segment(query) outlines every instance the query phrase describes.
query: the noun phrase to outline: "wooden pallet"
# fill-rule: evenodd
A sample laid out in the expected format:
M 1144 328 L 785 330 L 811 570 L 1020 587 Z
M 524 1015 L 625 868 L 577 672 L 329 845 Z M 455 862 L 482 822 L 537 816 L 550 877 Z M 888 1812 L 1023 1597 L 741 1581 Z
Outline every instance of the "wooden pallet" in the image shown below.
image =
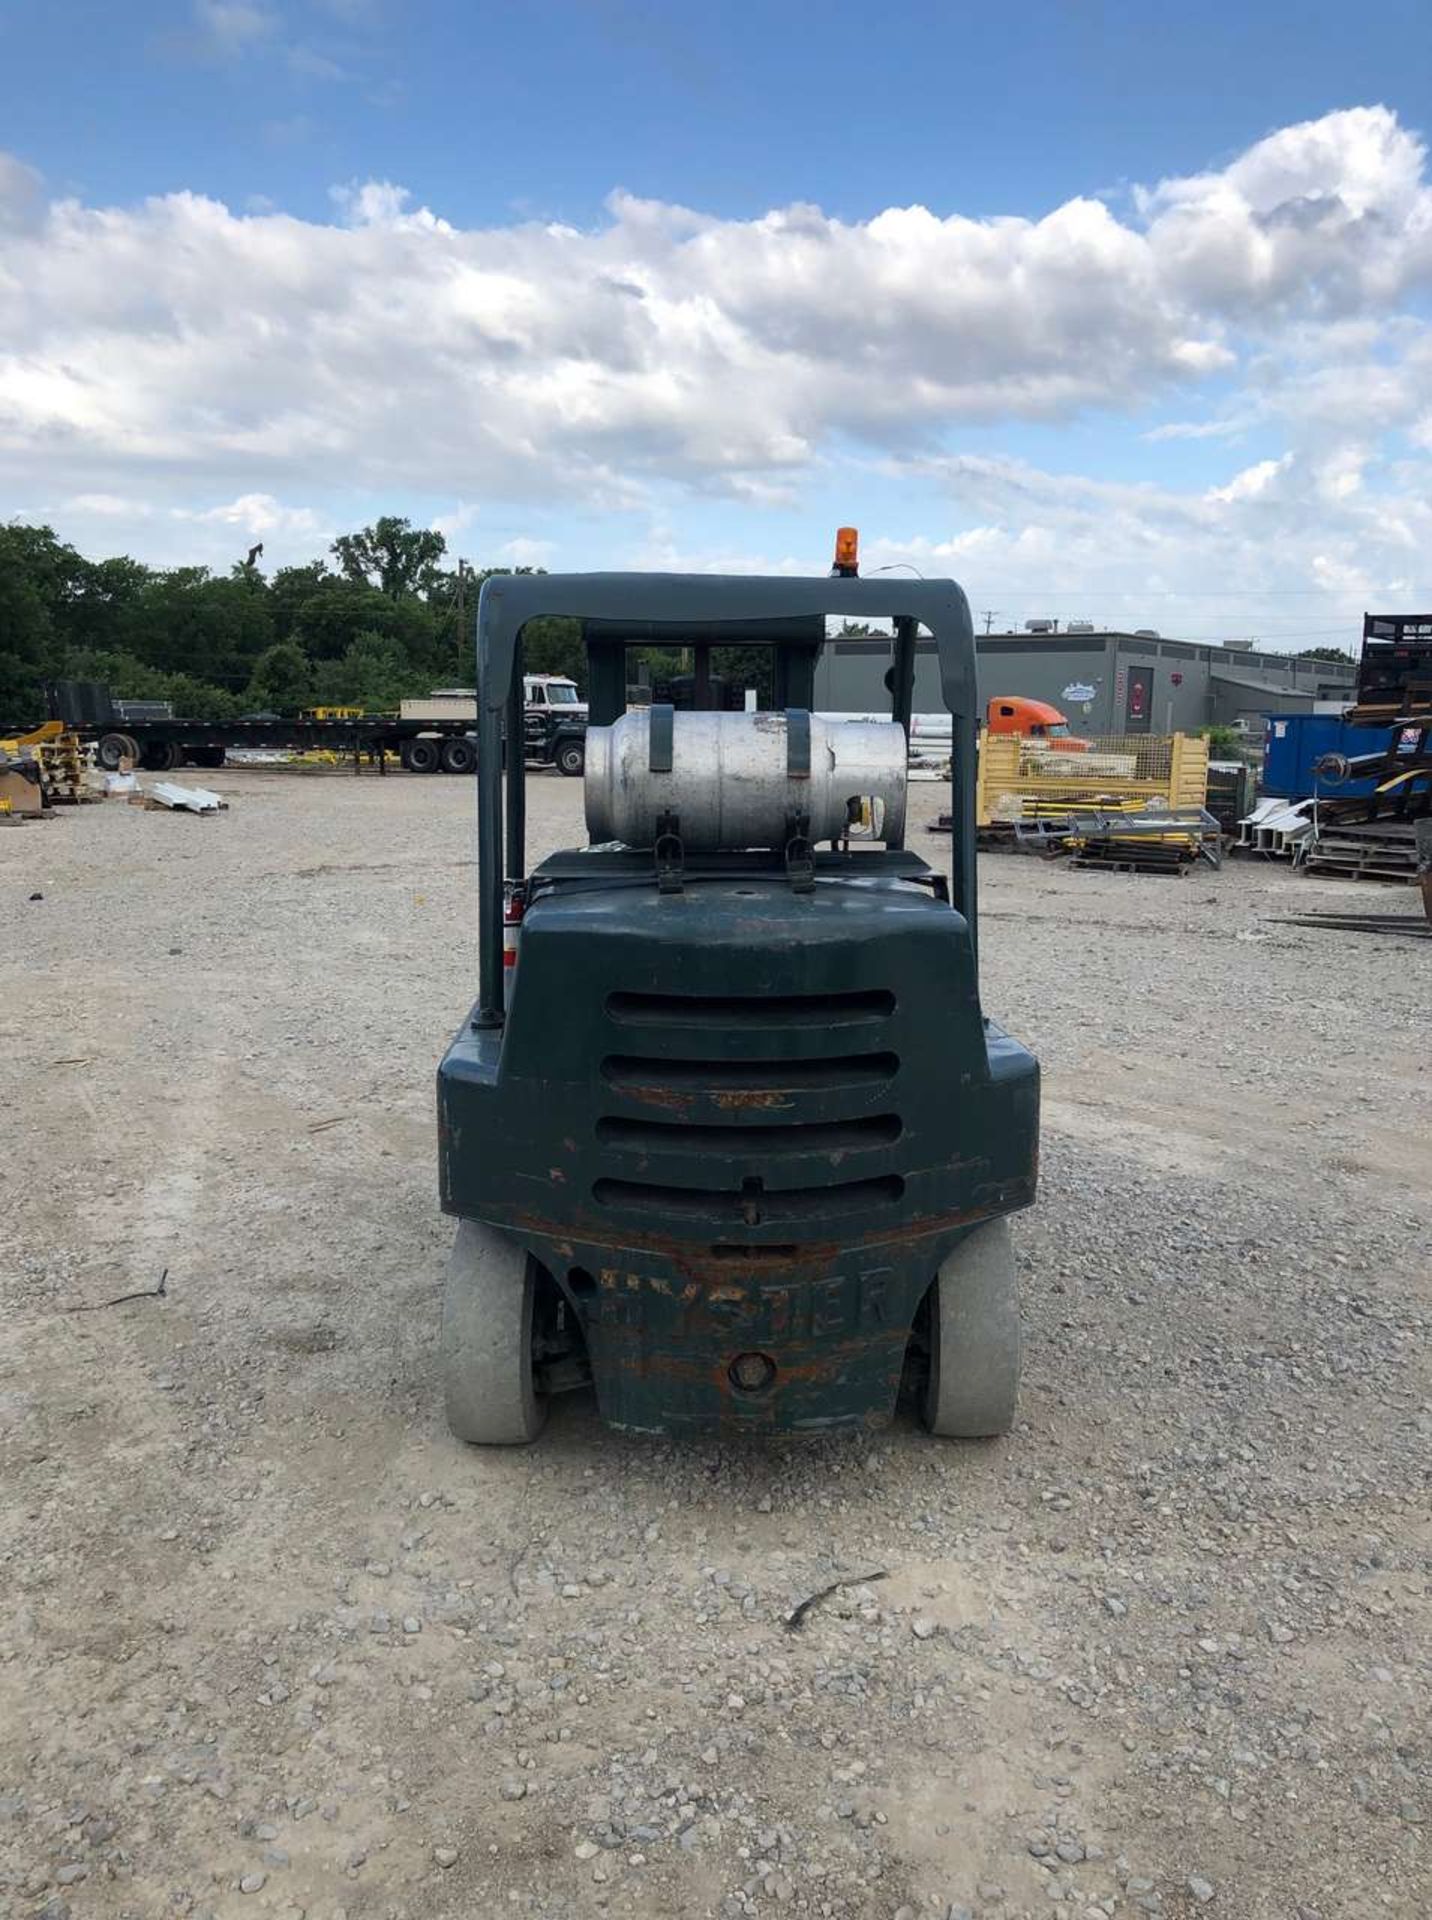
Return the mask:
M 82 805 L 103 798 L 88 788 L 83 755 L 77 735 L 67 731 L 57 737 L 40 740 L 33 748 L 39 764 L 46 805 Z
M 1303 871 L 1325 878 L 1363 879 L 1402 884 L 1414 883 L 1418 876 L 1414 870 L 1399 865 L 1389 865 L 1367 860 L 1344 860 L 1336 858 L 1317 858 L 1310 856 L 1303 862 Z
M 1329 875 L 1392 881 L 1411 881 L 1417 877 L 1416 822 L 1399 820 L 1357 822 L 1333 820 L 1320 824 L 1304 845 L 1301 864 L 1306 871 Z

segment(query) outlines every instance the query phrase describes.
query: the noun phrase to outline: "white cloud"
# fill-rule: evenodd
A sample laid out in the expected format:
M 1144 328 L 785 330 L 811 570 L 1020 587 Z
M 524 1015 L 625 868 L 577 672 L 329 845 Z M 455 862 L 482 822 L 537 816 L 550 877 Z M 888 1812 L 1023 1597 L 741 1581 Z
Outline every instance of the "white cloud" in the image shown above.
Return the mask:
M 1122 218 L 1101 200 L 1077 196 L 1039 218 L 976 219 L 909 205 L 854 223 L 799 204 L 738 221 L 618 192 L 594 230 L 547 223 L 458 228 L 385 179 L 334 189 L 335 223 L 305 221 L 261 206 L 242 213 L 184 191 L 116 209 L 42 198 L 31 171 L 0 157 L 0 512 L 9 499 L 112 495 L 230 526 L 299 538 L 307 502 L 347 489 L 366 498 L 571 503 L 592 514 L 648 506 L 675 490 L 777 512 L 798 504 L 812 474 L 860 459 L 935 455 L 968 424 L 1055 423 L 1176 407 L 1190 417 L 1151 430 L 1150 465 L 1168 470 L 1177 442 L 1258 433 L 1270 440 L 1199 492 L 1118 495 L 1131 566 L 1140 564 L 1151 520 L 1192 540 L 1255 519 L 1266 564 L 1270 515 L 1321 515 L 1326 559 L 1363 516 L 1418 527 L 1423 447 L 1432 443 L 1432 335 L 1420 304 L 1432 277 L 1432 199 L 1423 144 L 1385 108 L 1368 106 L 1275 132 L 1217 171 L 1157 183 Z M 283 49 L 282 20 L 259 0 L 198 0 L 194 18 L 217 47 Z M 996 490 L 1034 511 L 1048 484 L 1005 463 Z M 1110 496 L 1060 483 L 1058 510 Z
M 406 218 L 405 209 L 412 196 L 407 189 L 388 181 L 370 180 L 366 182 L 353 181 L 330 189 L 330 197 L 348 225 L 353 227 L 372 226 L 396 227 Z
M 1394 296 L 1425 277 L 1432 262 L 1432 217 L 1424 179 L 1425 147 L 1386 107 L 1349 109 L 1281 130 L 1253 146 L 1221 173 L 1168 181 L 1140 199 L 1149 241 L 1171 292 L 1231 316 L 1267 314 L 1277 308 L 1337 315 Z
M 1280 476 L 1286 473 L 1291 463 L 1291 455 L 1285 455 L 1280 458 L 1263 460 L 1253 464 L 1237 473 L 1225 485 L 1209 489 L 1207 499 L 1228 505 L 1264 498 L 1275 488 Z
M 66 510 L 75 514 L 120 520 L 146 514 L 148 510 L 144 503 L 138 503 L 124 495 L 98 492 L 77 494 L 63 503 Z
M 278 31 L 280 20 L 276 11 L 259 0 L 194 0 L 192 14 L 200 46 L 213 55 L 222 58 L 240 57 L 266 42 Z
M 288 49 L 285 56 L 290 71 L 301 78 L 333 83 L 345 82 L 352 77 L 346 67 L 322 50 L 306 44 L 296 44 Z
M 450 544 L 471 527 L 479 517 L 481 509 L 475 505 L 460 500 L 451 511 L 433 515 L 429 522 L 430 528 L 442 534 Z
M 545 539 L 518 536 L 505 541 L 498 549 L 498 559 L 503 564 L 518 567 L 545 567 L 549 565 L 556 548 L 555 543 Z
M 229 502 L 205 509 L 175 507 L 170 510 L 174 519 L 235 528 L 258 537 L 282 535 L 309 541 L 327 541 L 333 537 L 331 529 L 320 514 L 311 508 L 287 506 L 268 493 L 248 493 Z
M 1153 444 L 1164 441 L 1233 438 L 1245 432 L 1253 422 L 1252 415 L 1245 414 L 1199 422 L 1168 422 L 1146 432 L 1142 437 Z
M 926 459 L 914 469 L 946 496 L 948 516 L 977 513 L 980 523 L 940 538 L 910 539 L 875 526 L 863 539 L 863 572 L 893 561 L 911 562 L 926 574 L 950 573 L 965 583 L 976 609 L 992 608 L 1000 628 L 1037 616 L 1077 617 L 1124 629 L 1148 626 L 1194 638 L 1255 637 L 1270 645 L 1355 644 L 1362 608 L 1383 599 L 1393 604 L 1425 583 L 1425 555 L 1432 546 L 1432 462 L 1407 470 L 1399 496 L 1365 496 L 1352 470 L 1291 454 L 1248 467 L 1200 494 L 1165 486 L 1118 483 L 1050 472 L 1012 461 L 965 457 Z

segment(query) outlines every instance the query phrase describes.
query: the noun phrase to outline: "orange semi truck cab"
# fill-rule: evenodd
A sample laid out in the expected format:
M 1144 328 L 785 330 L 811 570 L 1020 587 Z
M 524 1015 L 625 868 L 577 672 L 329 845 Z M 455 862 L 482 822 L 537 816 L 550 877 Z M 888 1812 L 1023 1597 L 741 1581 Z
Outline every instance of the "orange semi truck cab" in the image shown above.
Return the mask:
M 1021 696 L 997 696 L 987 703 L 987 724 L 990 734 L 1013 734 L 1057 743 L 1059 752 L 1083 752 L 1088 750 L 1089 742 L 1072 734 L 1067 720 L 1060 710 L 1049 703 Z

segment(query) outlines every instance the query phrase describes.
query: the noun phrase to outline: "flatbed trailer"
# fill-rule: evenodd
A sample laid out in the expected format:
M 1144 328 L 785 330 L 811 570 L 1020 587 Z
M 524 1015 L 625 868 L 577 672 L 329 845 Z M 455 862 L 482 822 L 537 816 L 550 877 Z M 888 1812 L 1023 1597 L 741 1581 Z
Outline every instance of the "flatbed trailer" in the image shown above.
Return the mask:
M 177 719 L 119 720 L 106 726 L 78 725 L 74 729 L 83 741 L 94 743 L 97 764 L 112 772 L 127 758 L 146 771 L 166 772 L 187 764 L 205 768 L 220 768 L 231 750 L 327 751 L 352 764 L 357 772 L 366 760 L 385 774 L 390 756 L 410 771 L 472 774 L 478 761 L 474 729 L 462 721 L 404 720 L 382 715 L 353 719 L 301 719 L 247 720 L 213 723 Z
M 327 751 L 359 772 L 365 761 L 386 775 L 390 757 L 408 772 L 472 775 L 477 767 L 476 717 L 404 717 L 392 714 L 301 716 L 262 715 L 231 721 L 211 722 L 168 716 L 132 716 L 110 698 L 107 687 L 55 682 L 47 691 L 50 717 L 61 721 L 85 744 L 94 745 L 96 762 L 105 771 L 117 771 L 126 759 L 145 771 L 168 772 L 187 765 L 210 769 L 221 767 L 231 750 Z M 519 706 L 512 718 L 524 734 L 526 762 L 557 767 L 564 775 L 579 775 L 583 768 L 585 719 L 537 726 Z

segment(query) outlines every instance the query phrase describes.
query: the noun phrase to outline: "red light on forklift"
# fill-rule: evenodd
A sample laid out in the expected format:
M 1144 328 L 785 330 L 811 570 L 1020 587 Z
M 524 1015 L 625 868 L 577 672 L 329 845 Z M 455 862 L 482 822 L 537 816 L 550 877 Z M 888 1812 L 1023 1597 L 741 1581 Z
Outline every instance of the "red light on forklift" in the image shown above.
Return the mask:
M 858 577 L 858 530 L 852 527 L 842 527 L 837 529 L 833 573 L 838 576 Z

